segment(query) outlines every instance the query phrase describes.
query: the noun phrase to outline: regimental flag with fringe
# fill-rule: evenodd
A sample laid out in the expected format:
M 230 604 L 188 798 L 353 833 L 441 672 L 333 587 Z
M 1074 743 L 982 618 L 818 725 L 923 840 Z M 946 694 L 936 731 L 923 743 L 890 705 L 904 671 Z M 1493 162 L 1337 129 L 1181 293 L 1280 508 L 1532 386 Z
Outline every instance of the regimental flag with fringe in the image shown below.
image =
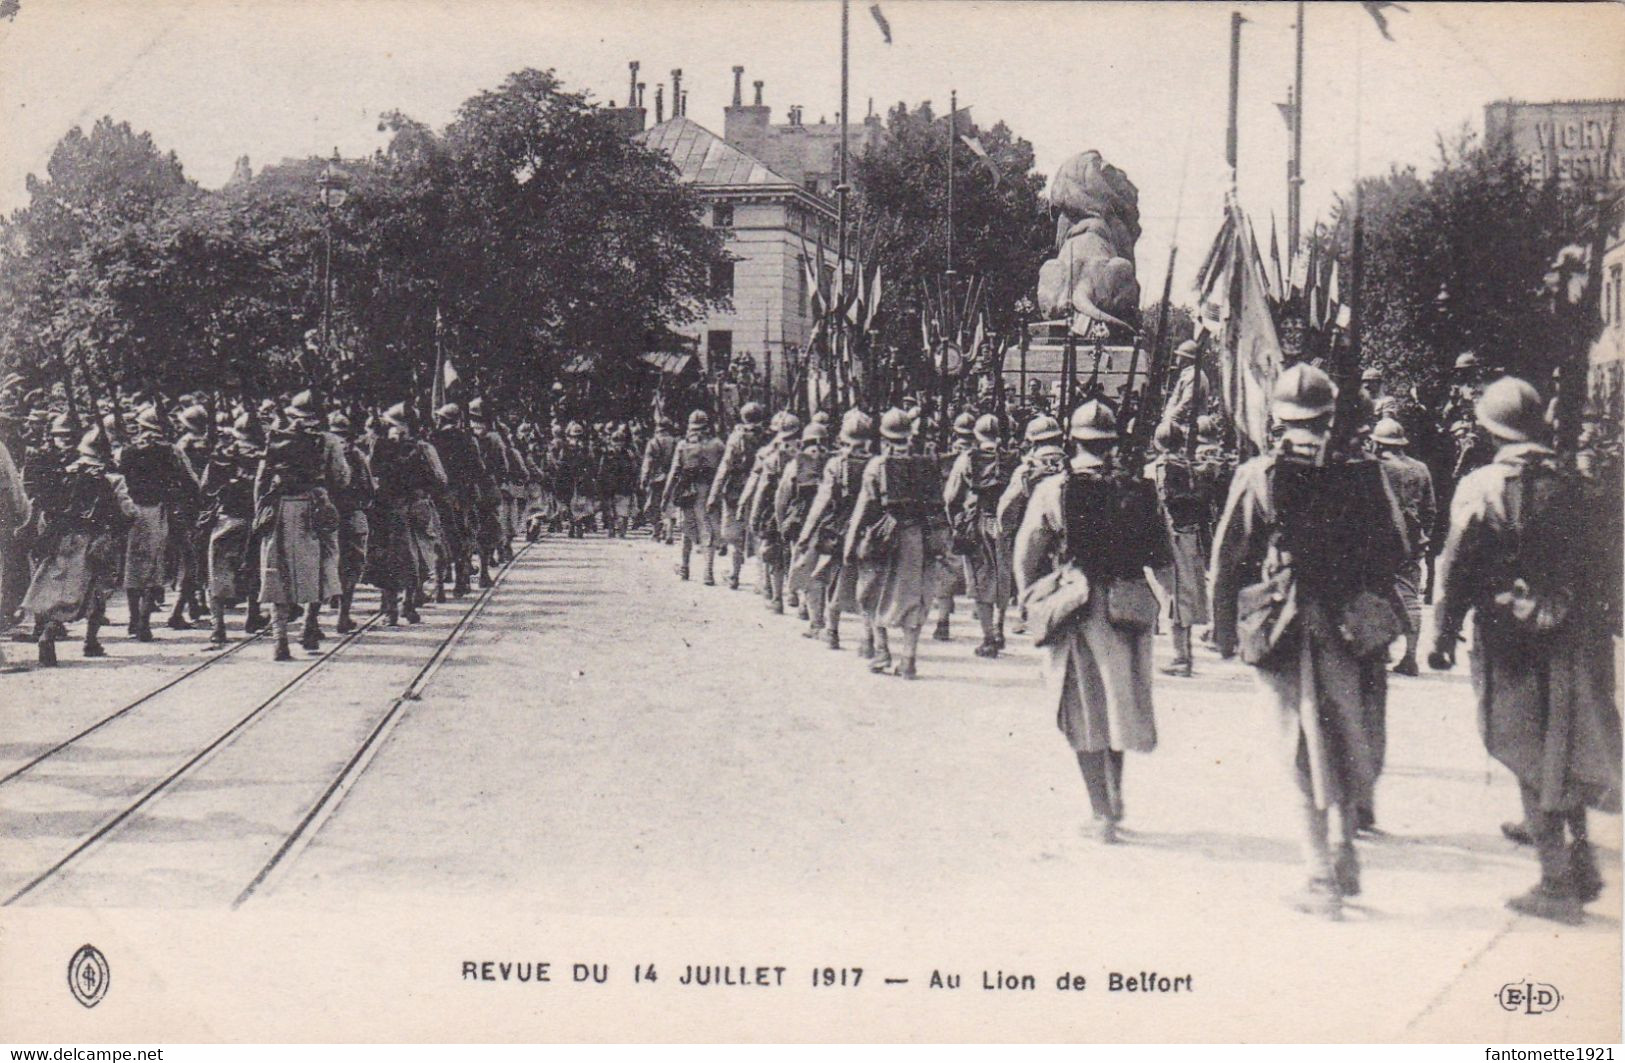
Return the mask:
M 1200 324 L 1216 338 L 1215 350 L 1222 401 L 1230 421 L 1258 454 L 1269 448 L 1269 397 L 1281 365 L 1281 350 L 1270 307 L 1270 288 L 1252 224 L 1232 194 L 1227 202 L 1225 220 L 1197 279 Z

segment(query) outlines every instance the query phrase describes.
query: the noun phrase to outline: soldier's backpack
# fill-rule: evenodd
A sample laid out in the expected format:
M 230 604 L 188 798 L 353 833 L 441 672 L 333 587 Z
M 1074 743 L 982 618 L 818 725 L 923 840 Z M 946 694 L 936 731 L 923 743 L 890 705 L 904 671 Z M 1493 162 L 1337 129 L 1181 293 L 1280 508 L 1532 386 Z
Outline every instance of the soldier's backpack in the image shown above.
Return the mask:
M 1484 626 L 1514 637 L 1510 640 L 1527 648 L 1538 648 L 1566 625 L 1573 613 L 1578 589 L 1583 585 L 1582 531 L 1588 523 L 1577 482 L 1549 462 L 1532 461 L 1505 484 L 1505 508 L 1510 519 L 1498 556 L 1488 558 L 1489 569 L 1479 606 Z
M 680 504 L 690 502 L 708 488 L 710 480 L 715 471 L 702 444 L 686 440 L 677 443 L 677 468 L 672 493 L 673 500 Z

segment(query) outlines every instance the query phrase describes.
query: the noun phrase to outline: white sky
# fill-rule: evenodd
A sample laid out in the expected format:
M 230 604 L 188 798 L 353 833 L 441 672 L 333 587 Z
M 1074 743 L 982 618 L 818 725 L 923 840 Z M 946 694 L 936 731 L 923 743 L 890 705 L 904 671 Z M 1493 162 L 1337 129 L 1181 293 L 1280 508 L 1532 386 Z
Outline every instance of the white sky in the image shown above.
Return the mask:
M 53 144 L 70 127 L 108 114 L 151 132 L 204 186 L 219 186 L 243 153 L 258 167 L 291 155 L 367 153 L 382 143 L 377 116 L 393 108 L 442 126 L 460 101 L 524 66 L 555 67 L 567 84 L 622 103 L 629 59 L 641 60 L 651 111 L 654 84 L 682 67 L 691 118 L 720 133 L 735 63 L 765 83 L 776 121 L 791 103 L 803 104 L 809 121 L 838 111 L 839 5 L 835 0 L 23 0 L 18 18 L 0 29 L 0 211 L 25 203 L 24 175 L 43 170 Z M 1265 232 L 1272 209 L 1285 229 L 1286 129 L 1274 106 L 1291 80 L 1293 4 L 1285 3 L 992 3 L 969 0 L 881 0 L 896 43 L 884 46 L 864 0 L 852 0 L 852 112 L 927 99 L 943 110 L 952 87 L 984 126 L 1002 118 L 1033 143 L 1045 174 L 1071 153 L 1095 147 L 1138 183 L 1145 231 L 1138 250 L 1142 287 L 1155 297 L 1178 216 L 1182 292 L 1216 226 L 1222 185 L 1229 12 L 1244 11 L 1239 183 L 1243 199 Z M 1625 6 L 1614 4 L 1431 4 L 1411 0 L 1409 13 L 1389 12 L 1395 43 L 1386 42 L 1355 3 L 1310 3 L 1307 19 L 1306 218 L 1313 218 L 1354 175 L 1398 163 L 1430 164 L 1438 135 L 1468 124 L 1481 131 L 1484 103 L 1509 96 L 1530 100 L 1625 96 Z

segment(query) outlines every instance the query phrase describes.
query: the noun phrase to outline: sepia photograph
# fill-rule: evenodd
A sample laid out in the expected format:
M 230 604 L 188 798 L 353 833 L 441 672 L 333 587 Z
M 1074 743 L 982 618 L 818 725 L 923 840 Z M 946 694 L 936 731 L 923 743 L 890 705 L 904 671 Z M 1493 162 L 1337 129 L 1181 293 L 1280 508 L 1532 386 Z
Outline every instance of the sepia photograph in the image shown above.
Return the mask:
M 1555 1044 L 1581 1062 L 1611 1060 L 1622 1035 L 1621 714 L 1625 586 L 1625 4 L 943 0 L 0 0 L 0 1039 L 14 1059 L 161 1059 L 166 1045 L 660 1043 L 1464 1044 L 1493 1062 Z

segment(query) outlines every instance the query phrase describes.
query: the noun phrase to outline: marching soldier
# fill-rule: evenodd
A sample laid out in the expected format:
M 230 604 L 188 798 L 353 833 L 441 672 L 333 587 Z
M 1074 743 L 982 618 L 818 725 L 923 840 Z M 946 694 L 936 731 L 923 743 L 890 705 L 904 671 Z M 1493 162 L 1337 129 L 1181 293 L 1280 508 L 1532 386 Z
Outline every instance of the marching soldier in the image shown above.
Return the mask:
M 741 499 L 752 538 L 758 545 L 764 595 L 772 612 L 783 615 L 785 607 L 785 583 L 789 565 L 789 544 L 781 535 L 776 514 L 776 495 L 779 481 L 797 443 L 802 427 L 799 417 L 791 411 L 783 411 L 773 417 L 775 436 L 758 449 L 754 465 Z
M 1486 388 L 1476 407 L 1477 420 L 1497 446 L 1492 461 L 1467 475 L 1457 486 L 1451 507 L 1449 533 L 1440 559 L 1435 644 L 1428 663 L 1437 670 L 1450 668 L 1466 613 L 1475 613 L 1472 665 L 1486 750 L 1517 777 L 1525 815 L 1524 828 L 1532 837 L 1540 863 L 1540 880 L 1530 891 L 1507 901 L 1513 911 L 1570 924 L 1582 922 L 1584 905 L 1598 898 L 1602 883 L 1588 839 L 1587 808 L 1614 813 L 1620 811 L 1621 743 L 1613 638 L 1618 634 L 1616 587 L 1594 577 L 1598 559 L 1618 562 L 1617 515 L 1599 512 L 1587 501 L 1576 479 L 1561 469 L 1550 446 L 1540 396 L 1528 382 L 1507 376 Z
M 203 475 L 201 488 L 205 503 L 204 513 L 207 530 L 207 574 L 212 626 L 210 645 L 216 650 L 227 643 L 226 614 L 229 607 L 245 599 L 248 604 L 248 619 L 244 633 L 252 634 L 263 626 L 258 599 L 258 572 L 252 550 L 254 514 L 254 478 L 264 454 L 264 441 L 258 421 L 246 411 L 237 417 L 227 432 L 220 434 Z
M 1163 516 L 1167 525 L 1171 549 L 1171 563 L 1167 571 L 1170 584 L 1168 597 L 1175 659 L 1161 671 L 1164 675 L 1189 678 L 1193 669 L 1192 627 L 1210 622 L 1206 582 L 1206 562 L 1210 545 L 1212 506 L 1196 467 L 1185 455 L 1185 430 L 1180 425 L 1165 420 L 1157 427 L 1154 440 L 1159 452 L 1155 462 L 1155 480 Z
M 1073 446 L 1066 474 L 1044 477 L 1032 491 L 1015 544 L 1015 569 L 1029 608 L 1051 613 L 1028 618 L 1041 625 L 1040 644 L 1048 647 L 1045 675 L 1047 695 L 1058 704 L 1058 724 L 1074 751 L 1089 795 L 1098 841 L 1114 844 L 1124 812 L 1122 785 L 1124 751 L 1151 752 L 1156 744 L 1151 675 L 1153 633 L 1158 607 L 1145 573 L 1168 564 L 1169 548 L 1153 485 L 1136 470 L 1116 468 L 1117 425 L 1109 404 L 1091 399 L 1073 413 L 1067 430 Z M 1070 588 L 1082 586 L 1084 601 L 1061 605 Z
M 76 460 L 66 466 L 60 484 L 37 500 L 35 540 L 39 560 L 21 607 L 37 619 L 39 664 L 48 667 L 57 665 L 55 642 L 60 626 L 84 618 L 87 623 L 82 652 L 88 658 L 107 656 L 98 638 L 108 594 L 118 585 L 118 567 L 126 531 L 137 517 L 137 507 L 131 499 L 122 476 L 113 470 L 113 455 L 104 429 L 99 423 L 86 432 L 78 444 Z
M 997 509 L 1013 471 L 1000 446 L 998 417 L 986 413 L 973 422 L 974 445 L 956 456 L 948 474 L 943 498 L 952 534 L 954 551 L 961 557 L 963 578 L 967 593 L 972 597 L 984 638 L 974 652 L 978 657 L 996 657 L 1004 645 L 1003 626 L 1005 609 L 1011 593 L 1001 541 Z
M 558 480 L 562 494 L 568 505 L 568 538 L 583 538 L 588 521 L 592 519 L 596 509 L 595 492 L 596 469 L 594 457 L 588 445 L 586 428 L 580 421 L 572 421 L 566 430 L 565 443 L 559 462 Z
M 656 415 L 654 432 L 644 449 L 639 481 L 647 502 L 647 517 L 653 528 L 652 538 L 658 542 L 674 543 L 672 531 L 673 520 L 662 503 L 665 493 L 665 485 L 677 439 L 671 430 L 673 424 L 663 412 Z
M 597 465 L 597 484 L 602 498 L 606 532 L 608 536 L 625 538 L 632 522 L 639 470 L 637 453 L 632 447 L 629 429 L 623 424 L 614 429 L 607 441 Z
M 339 513 L 339 576 L 340 580 L 339 615 L 335 630 L 340 634 L 346 634 L 357 628 L 351 616 L 355 589 L 365 568 L 370 530 L 368 511 L 372 506 L 376 489 L 367 457 L 358 442 L 359 432 L 346 414 L 336 410 L 329 417 L 329 430 L 344 441 L 343 457 L 349 472 L 348 484 L 336 492 L 334 500 Z
M 503 497 L 501 485 L 510 481 L 507 453 L 498 434 L 489 427 L 484 400 L 476 397 L 468 406 L 469 430 L 474 438 L 485 474 L 481 481 L 479 506 L 475 528 L 481 559 L 480 587 L 490 587 L 494 565 L 502 559 L 507 547 L 502 518 Z
M 1479 424 L 1476 417 L 1476 406 L 1485 389 L 1482 368 L 1475 352 L 1467 351 L 1458 356 L 1454 364 L 1451 384 L 1440 418 L 1441 434 L 1454 440 L 1455 452 L 1451 475 L 1452 486 L 1468 473 L 1492 460 L 1495 450 L 1493 442 Z
M 912 423 L 904 411 L 892 408 L 882 417 L 882 451 L 866 465 L 845 542 L 845 559 L 859 565 L 857 595 L 875 635 L 875 652 L 868 668 L 877 675 L 893 669 L 887 628 L 899 628 L 904 640 L 894 674 L 905 679 L 917 678 L 917 643 L 935 593 L 935 567 L 949 550 L 942 504 L 942 476 L 937 458 L 911 453 Z
M 707 497 L 720 467 L 724 446 L 711 429 L 709 416 L 704 410 L 695 410 L 689 415 L 686 435 L 674 447 L 661 501 L 662 509 L 675 510 L 680 521 L 682 539 L 681 560 L 677 570 L 681 579 L 689 580 L 692 549 L 696 543 L 704 543 L 705 553 L 704 585 L 714 586 L 715 530 L 711 523 Z
M 180 576 L 176 602 L 167 624 L 173 630 L 189 630 L 192 626 L 186 616 L 189 611 L 192 622 L 203 618 L 205 603 L 203 598 L 206 575 L 207 528 L 201 523 L 198 508 L 200 498 L 194 491 L 188 502 L 178 507 L 172 533 L 179 557 Z M 208 435 L 210 420 L 208 410 L 194 403 L 186 406 L 175 416 L 182 433 L 175 445 L 193 481 L 200 484 L 210 458 Z
M 934 641 L 951 642 L 951 619 L 955 606 L 955 596 L 966 590 L 963 565 L 947 565 L 937 576 L 937 620 L 932 637 Z M 945 454 L 940 455 L 940 466 L 945 481 L 960 456 L 974 448 L 976 416 L 967 410 L 955 417 L 952 428 L 953 437 Z M 925 446 L 930 447 L 933 443 L 930 430 L 925 430 Z M 920 409 L 916 407 L 910 411 L 916 421 Z M 919 440 L 922 434 L 916 430 L 915 439 Z
M 789 559 L 784 581 L 787 593 L 799 595 L 810 623 L 803 637 L 820 638 L 825 630 L 827 586 L 815 578 L 819 553 L 802 536 L 828 460 L 825 445 L 828 435 L 827 426 L 816 419 L 802 430 L 799 450 L 785 463 L 774 494 L 776 532 Z
M 707 509 L 718 513 L 718 525 L 722 544 L 732 549 L 731 570 L 728 580 L 729 589 L 737 590 L 745 557 L 750 545 L 746 515 L 741 506 L 741 499 L 757 452 L 766 440 L 762 424 L 765 411 L 759 402 L 747 402 L 740 409 L 740 421 L 728 438 L 706 502 Z
M 163 424 L 155 407 L 147 406 L 136 415 L 134 439 L 119 452 L 118 468 L 137 513 L 127 535 L 123 574 L 129 612 L 128 634 L 142 642 L 153 641 L 150 619 L 156 600 L 166 581 L 165 563 L 170 536 L 171 518 L 196 511 L 198 484 L 178 450 L 164 439 Z
M 1416 655 L 1420 636 L 1421 612 L 1422 563 L 1429 546 L 1430 535 L 1435 519 L 1435 493 L 1431 473 L 1426 464 L 1408 455 L 1406 448 L 1411 444 L 1400 421 L 1390 417 L 1379 421 L 1373 430 L 1372 441 L 1404 520 L 1408 550 L 1407 559 L 1395 576 L 1395 592 L 1403 608 L 1406 619 L 1404 655 L 1392 670 L 1396 674 L 1413 677 L 1419 674 Z
M 428 453 L 413 438 L 410 417 L 403 402 L 388 408 L 380 417 L 385 434 L 374 443 L 371 465 L 376 491 L 370 531 L 369 555 L 365 578 L 382 592 L 382 609 L 387 627 L 397 627 L 402 616 L 411 624 L 422 623 L 418 608 L 421 582 L 424 577 L 424 543 L 416 527 L 415 510 L 445 490 L 444 472 L 429 461 Z
M 487 534 L 482 542 L 480 531 L 482 507 L 487 504 L 496 488 L 485 467 L 479 445 L 470 430 L 464 426 L 461 407 L 449 402 L 436 411 L 436 427 L 430 438 L 446 472 L 448 483 L 441 523 L 445 541 L 446 564 L 437 566 L 437 588 L 443 589 L 446 568 L 450 568 L 454 595 L 461 598 L 471 590 L 472 556 L 477 547 L 481 553 L 481 567 L 484 572 L 491 562 Z
M 1211 586 L 1215 644 L 1223 657 L 1239 651 L 1273 701 L 1279 757 L 1296 788 L 1309 881 L 1288 903 L 1306 913 L 1339 919 L 1344 898 L 1361 892 L 1354 833 L 1371 814 L 1373 791 L 1384 760 L 1386 693 L 1386 646 L 1403 628 L 1393 597 L 1394 576 L 1406 558 L 1404 526 L 1379 464 L 1357 457 L 1342 461 L 1327 453 L 1336 390 L 1324 372 L 1300 362 L 1281 373 L 1272 393 L 1271 416 L 1285 428 L 1275 450 L 1237 468 L 1213 547 Z M 1341 842 L 1334 856 L 1328 841 L 1328 811 L 1337 809 Z
M 798 549 L 816 556 L 809 581 L 815 595 L 818 587 L 824 587 L 826 644 L 833 650 L 840 649 L 840 619 L 843 612 L 863 615 L 857 596 L 858 565 L 845 563 L 845 538 L 859 495 L 865 469 L 873 456 L 874 420 L 860 410 L 852 409 L 843 416 L 838 449 L 825 463 L 817 489 L 797 540 Z M 859 658 L 870 659 L 874 653 L 873 627 L 864 616 L 865 630 L 859 649 Z
M 340 590 L 337 575 L 337 532 L 340 515 L 331 498 L 349 482 L 341 452 L 330 451 L 308 391 L 293 399 L 284 411 L 285 423 L 271 434 L 254 482 L 255 526 L 259 549 L 261 600 L 273 606 L 274 660 L 292 660 L 288 638 L 288 623 L 295 606 L 305 606 L 305 623 L 300 645 L 309 652 L 320 651 L 320 637 L 313 606 Z M 329 572 L 324 544 L 332 538 L 333 572 Z
M 1040 414 L 1029 420 L 1023 433 L 1027 450 L 1015 470 L 997 506 L 1000 531 L 1013 562 L 1015 540 L 1034 489 L 1043 479 L 1067 471 L 1066 455 L 1061 445 L 1062 433 L 1059 423 L 1047 414 Z M 1026 633 L 1025 610 L 1018 606 L 1018 617 L 1011 629 L 1018 633 Z

